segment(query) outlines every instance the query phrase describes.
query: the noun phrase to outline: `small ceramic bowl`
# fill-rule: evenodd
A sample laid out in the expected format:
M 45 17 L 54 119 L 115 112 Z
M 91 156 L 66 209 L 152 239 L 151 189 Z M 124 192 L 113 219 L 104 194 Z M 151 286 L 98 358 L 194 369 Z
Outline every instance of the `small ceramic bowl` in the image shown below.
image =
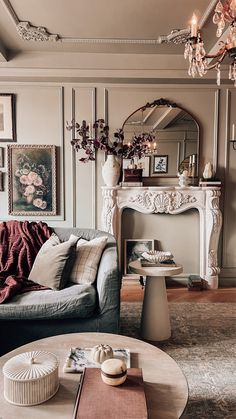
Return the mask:
M 167 251 L 168 252 L 160 251 L 154 251 L 156 250 L 142 253 L 142 257 L 146 260 L 150 262 L 156 263 L 160 263 L 168 260 L 172 260 L 173 258 L 173 256 L 171 252 Z

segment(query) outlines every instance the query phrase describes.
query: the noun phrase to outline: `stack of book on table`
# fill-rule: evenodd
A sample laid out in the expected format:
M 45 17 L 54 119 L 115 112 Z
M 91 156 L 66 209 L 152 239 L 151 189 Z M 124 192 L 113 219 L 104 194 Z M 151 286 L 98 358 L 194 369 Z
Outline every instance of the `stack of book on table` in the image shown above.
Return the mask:
M 129 182 L 120 182 L 120 186 L 123 187 L 141 187 L 143 186 L 143 182 L 133 182 L 127 181 Z
M 176 266 L 176 263 L 172 259 L 161 262 L 152 262 L 148 261 L 145 259 L 141 259 L 140 262 L 142 267 L 162 267 L 167 265 L 172 266 Z
M 102 380 L 100 368 L 85 368 L 81 380 L 77 396 L 73 415 L 73 419 L 122 419 L 147 419 L 148 417 L 144 386 L 142 374 L 142 370 L 137 368 L 132 368 L 128 369 L 128 373 L 126 381 L 119 386 L 113 386 L 105 384 Z

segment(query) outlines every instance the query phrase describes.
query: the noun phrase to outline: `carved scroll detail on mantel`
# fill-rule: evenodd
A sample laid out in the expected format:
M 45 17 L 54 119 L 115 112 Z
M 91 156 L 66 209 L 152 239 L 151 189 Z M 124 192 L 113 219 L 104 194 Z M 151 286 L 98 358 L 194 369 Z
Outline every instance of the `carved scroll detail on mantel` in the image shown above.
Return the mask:
M 220 269 L 217 265 L 217 255 L 215 250 L 210 250 L 209 254 L 208 263 L 208 274 L 212 276 L 218 275 L 220 273 Z
M 112 234 L 115 234 L 113 227 L 113 213 L 115 210 L 116 201 L 115 198 L 116 198 L 115 191 L 111 189 L 112 190 L 106 189 L 108 190 L 104 190 L 103 197 L 102 221 L 102 230 L 106 231 Z
M 59 40 L 61 40 L 60 39 L 59 35 L 55 34 L 51 34 L 43 27 L 37 27 L 32 25 L 28 22 L 19 22 L 16 27 L 18 33 L 23 40 L 28 41 L 35 41 L 40 42 L 51 41 L 55 42 Z
M 129 197 L 129 202 L 136 204 L 143 209 L 149 211 L 153 213 L 169 213 L 179 209 L 182 205 L 191 203 L 196 202 L 196 198 L 192 195 L 184 194 L 180 192 L 156 192 L 146 191 L 146 192 Z
M 210 210 L 212 214 L 213 220 L 213 227 L 214 233 L 217 233 L 220 227 L 221 227 L 222 219 L 221 211 L 219 209 L 219 203 L 220 191 L 213 190 L 215 191 L 209 191 L 209 204 Z
M 131 187 L 127 188 L 115 187 L 116 188 L 102 187 L 103 199 L 102 222 L 102 229 L 114 235 L 117 239 L 120 262 L 121 260 L 121 225 L 123 208 L 130 208 L 146 214 L 155 213 L 177 214 L 186 211 L 191 208 L 197 209 L 200 215 L 199 229 L 200 245 L 199 249 L 200 259 L 200 276 L 206 280 L 209 288 L 218 288 L 218 276 L 220 272 L 217 257 L 219 238 L 222 222 L 222 216 L 219 205 L 220 192 L 220 188 L 193 188 L 189 187 L 179 190 L 178 186 L 168 189 L 162 188 L 154 189 L 146 187 L 142 187 L 137 189 Z

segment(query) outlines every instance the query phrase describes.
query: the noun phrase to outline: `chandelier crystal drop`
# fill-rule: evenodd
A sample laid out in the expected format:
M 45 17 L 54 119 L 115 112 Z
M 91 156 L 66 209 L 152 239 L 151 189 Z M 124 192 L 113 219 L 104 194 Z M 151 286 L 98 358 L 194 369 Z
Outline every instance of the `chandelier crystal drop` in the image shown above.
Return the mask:
M 219 0 L 216 6 L 213 17 L 213 23 L 217 25 L 216 36 L 221 37 L 226 26 L 226 24 L 230 24 L 228 36 L 226 42 L 219 42 L 219 50 L 214 54 L 207 54 L 204 48 L 204 44 L 199 31 L 196 16 L 193 15 L 191 23 L 191 34 L 185 45 L 184 56 L 189 62 L 188 75 L 194 77 L 198 75 L 202 77 L 206 74 L 208 70 L 215 69 L 217 73 L 217 85 L 220 85 L 221 73 L 221 64 L 226 56 L 230 57 L 232 61 L 229 67 L 229 80 L 232 80 L 236 87 L 236 0 L 227 0 L 224 4 Z

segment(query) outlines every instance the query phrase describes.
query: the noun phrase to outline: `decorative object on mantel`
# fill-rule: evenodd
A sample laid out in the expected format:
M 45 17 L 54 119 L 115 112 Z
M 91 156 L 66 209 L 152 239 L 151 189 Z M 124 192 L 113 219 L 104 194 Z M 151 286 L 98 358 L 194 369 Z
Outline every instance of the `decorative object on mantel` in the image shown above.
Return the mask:
M 203 177 L 205 180 L 209 180 L 212 179 L 212 174 L 213 176 L 212 170 L 212 166 L 211 162 L 207 162 L 204 169 L 203 173 Z
M 233 145 L 233 149 L 236 150 L 236 145 L 235 130 L 235 125 L 233 122 L 232 127 L 232 133 L 230 141 Z
M 179 178 L 179 186 L 184 187 L 188 186 L 190 182 L 189 181 L 188 172 L 189 171 L 185 170 L 183 172 L 178 174 Z
M 46 401 L 55 395 L 59 388 L 58 361 L 55 355 L 51 353 L 43 351 L 33 351 L 19 354 L 7 361 L 3 366 L 4 382 L 4 396 L 7 401 L 13 404 L 21 406 L 30 406 L 40 404 Z
M 105 185 L 110 186 L 116 186 L 118 183 L 120 177 L 120 173 L 121 165 L 113 154 L 108 154 L 105 162 L 102 167 L 102 175 Z
M 217 85 L 220 85 L 221 72 L 220 67 L 225 57 L 228 57 L 232 60 L 229 67 L 229 80 L 234 81 L 234 86 L 236 86 L 236 0 L 226 0 L 223 6 L 222 1 L 218 1 L 215 8 L 215 12 L 213 16 L 213 23 L 217 25 L 216 35 L 219 39 L 222 35 L 226 25 L 230 24 L 227 35 L 228 35 L 226 41 L 220 40 L 218 51 L 212 54 L 206 54 L 203 41 L 198 26 L 197 16 L 193 15 L 191 23 L 191 33 L 185 46 L 184 58 L 189 60 L 189 67 L 188 74 L 194 78 L 198 73 L 201 77 L 205 75 L 208 70 L 215 69 L 217 72 Z M 208 59 L 214 62 L 209 63 Z
M 67 121 L 66 129 L 71 130 L 76 134 L 76 138 L 71 139 L 71 143 L 75 150 L 78 151 L 82 149 L 85 150 L 85 157 L 82 157 L 78 160 L 84 163 L 95 160 L 95 156 L 96 150 L 101 150 L 105 152 L 107 157 L 102 169 L 103 180 L 107 186 L 116 186 L 120 177 L 120 171 L 121 165 L 118 160 L 119 158 L 123 157 L 127 159 L 132 159 L 135 157 L 141 158 L 148 152 L 150 144 L 154 139 L 153 135 L 144 133 L 141 135 L 133 137 L 131 142 L 127 144 L 123 144 L 123 131 L 120 129 L 114 133 L 114 140 L 111 140 L 109 133 L 109 127 L 103 119 L 98 119 L 93 126 L 95 133 L 95 137 L 91 139 L 90 126 L 83 120 L 81 125 L 73 120 L 70 125 Z

